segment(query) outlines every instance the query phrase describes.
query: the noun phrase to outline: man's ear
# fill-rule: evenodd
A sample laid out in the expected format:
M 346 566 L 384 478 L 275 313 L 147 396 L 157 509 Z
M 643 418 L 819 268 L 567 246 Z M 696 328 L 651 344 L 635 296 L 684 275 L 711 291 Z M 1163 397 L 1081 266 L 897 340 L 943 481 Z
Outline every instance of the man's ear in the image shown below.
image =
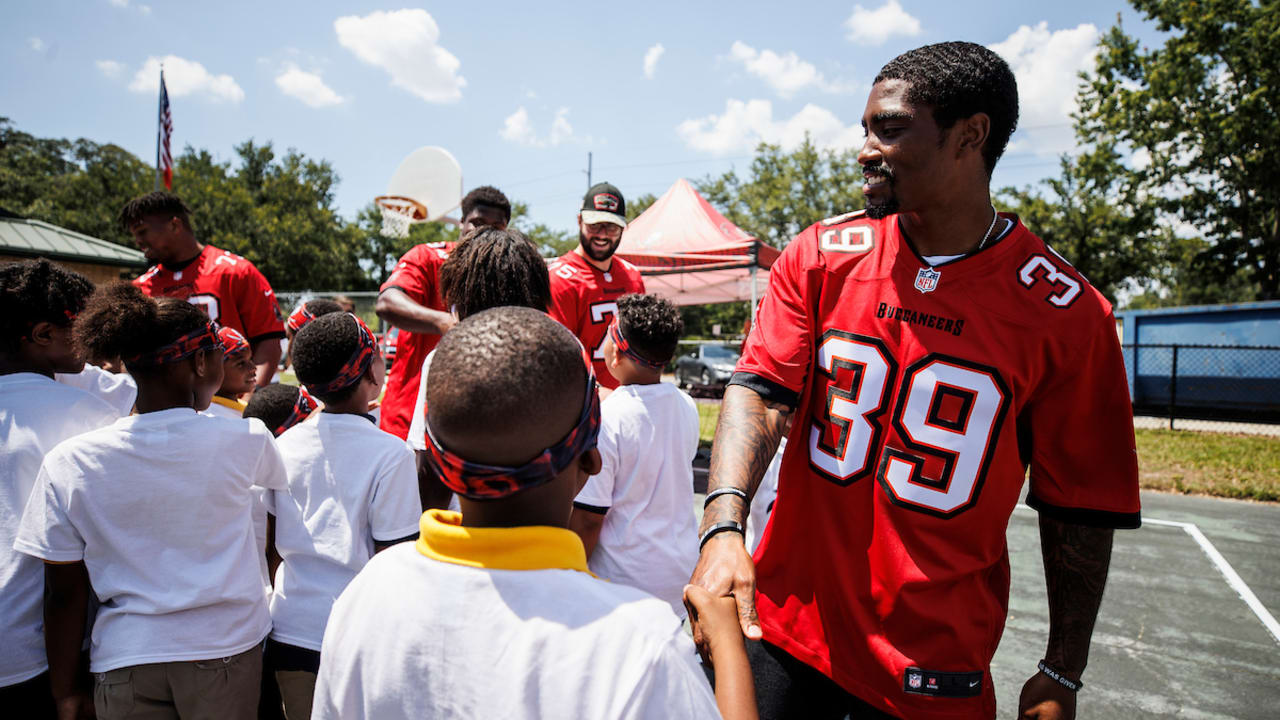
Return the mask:
M 981 155 L 982 149 L 990 135 L 991 121 L 988 114 L 980 112 L 969 117 L 958 120 L 950 132 L 955 135 L 957 142 L 957 153 L 972 151 Z
M 598 474 L 602 468 L 602 460 L 598 449 L 593 447 L 579 456 L 579 469 L 589 476 Z
M 54 343 L 53 333 L 56 327 L 54 324 L 46 321 L 36 322 L 28 334 L 29 341 L 36 345 L 43 347 L 48 347 Z

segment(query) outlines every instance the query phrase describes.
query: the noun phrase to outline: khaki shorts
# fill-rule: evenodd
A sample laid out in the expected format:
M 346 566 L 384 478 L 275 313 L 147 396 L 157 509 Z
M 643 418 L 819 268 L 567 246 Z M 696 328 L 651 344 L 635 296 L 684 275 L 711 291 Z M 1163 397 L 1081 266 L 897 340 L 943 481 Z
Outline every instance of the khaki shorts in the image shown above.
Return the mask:
M 257 717 L 258 701 L 262 679 L 262 645 L 239 654 L 217 659 L 146 664 L 126 667 L 95 674 L 94 701 L 98 720 L 253 720 Z

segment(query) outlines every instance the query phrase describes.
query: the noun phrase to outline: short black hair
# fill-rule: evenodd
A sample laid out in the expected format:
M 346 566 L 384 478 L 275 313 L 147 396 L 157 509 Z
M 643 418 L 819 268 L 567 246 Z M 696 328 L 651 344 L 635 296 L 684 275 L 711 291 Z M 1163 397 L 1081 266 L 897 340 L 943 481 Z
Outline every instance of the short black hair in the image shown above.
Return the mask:
M 329 299 L 318 298 L 307 301 L 303 304 L 307 311 L 314 317 L 318 317 L 337 312 L 345 312 L 344 308 L 336 302 Z
M 172 298 L 152 299 L 128 282 L 119 282 L 98 289 L 90 299 L 74 325 L 74 339 L 89 360 L 122 358 L 131 373 L 148 372 L 151 366 L 133 366 L 127 358 L 154 351 L 208 324 L 209 318 L 201 309 L 183 300 Z
M 511 205 L 507 197 L 495 187 L 486 185 L 478 187 L 470 191 L 463 199 L 461 205 L 462 218 L 465 219 L 476 206 L 484 206 L 493 208 L 502 212 L 506 222 L 510 223 L 511 213 Z
M 160 191 L 154 191 L 135 198 L 126 203 L 120 212 L 119 219 L 120 225 L 125 232 L 129 231 L 132 225 L 150 216 L 161 215 L 167 217 L 179 217 L 188 231 L 193 230 L 190 210 L 180 197 L 172 193 Z
M 273 432 L 291 416 L 300 392 L 299 387 L 282 383 L 276 383 L 256 390 L 250 397 L 243 413 L 244 418 L 258 418 Z
M 298 331 L 290 347 L 290 353 L 299 382 L 305 386 L 324 384 L 333 380 L 358 348 L 361 340 L 359 326 L 345 313 L 332 313 L 315 318 Z M 358 382 L 336 393 L 323 395 L 315 393 L 315 397 L 327 404 L 344 402 L 355 394 Z
M 678 309 L 669 300 L 653 294 L 629 294 L 618 298 L 617 304 L 620 329 L 631 348 L 647 359 L 659 363 L 666 363 L 673 357 L 684 328 L 683 321 Z
M 502 307 L 484 310 L 463 320 L 444 335 L 436 349 L 427 378 L 427 409 L 429 426 L 436 432 L 456 435 L 507 434 L 527 428 L 540 430 L 570 415 L 576 416 L 582 404 L 588 375 L 581 346 L 570 331 L 541 311 L 520 307 Z M 474 462 L 491 462 L 491 458 L 465 458 Z M 563 432 L 571 430 L 572 421 Z
M 998 54 L 983 46 L 968 42 L 954 41 L 923 46 L 898 56 L 884 66 L 872 84 L 893 78 L 911 83 L 906 97 L 909 103 L 928 105 L 933 109 L 934 120 L 941 129 L 949 130 L 957 120 L 981 113 L 987 114 L 991 122 L 989 136 L 982 150 L 987 173 L 991 175 L 998 160 L 1003 154 L 1016 127 L 1019 113 L 1017 83 L 1009 66 Z
M 529 237 L 514 229 L 483 228 L 463 241 L 444 262 L 439 272 L 439 284 L 445 304 L 455 310 L 460 318 L 465 318 L 480 311 L 500 306 L 522 306 L 545 312 L 550 302 L 550 281 L 546 263 Z
M 0 265 L 0 352 L 13 353 L 19 350 L 21 338 L 28 337 L 35 324 L 47 322 L 62 327 L 72 324 L 72 317 L 79 314 L 94 291 L 94 285 L 85 276 L 57 265 L 43 258 Z

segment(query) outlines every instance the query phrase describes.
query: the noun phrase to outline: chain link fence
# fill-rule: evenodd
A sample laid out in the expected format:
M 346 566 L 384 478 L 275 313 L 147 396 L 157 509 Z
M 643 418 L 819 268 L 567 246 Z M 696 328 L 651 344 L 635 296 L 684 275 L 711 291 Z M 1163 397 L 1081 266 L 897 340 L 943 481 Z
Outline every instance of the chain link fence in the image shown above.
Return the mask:
M 374 310 L 379 292 L 375 291 L 348 292 L 303 291 L 301 292 L 285 292 L 277 293 L 277 299 L 282 312 L 286 317 L 303 302 L 315 299 L 325 299 L 350 302 L 353 307 L 352 312 L 360 317 L 371 328 L 380 333 L 386 330 L 382 322 Z
M 1140 427 L 1166 427 L 1170 429 L 1207 430 L 1280 436 L 1280 347 L 1179 344 L 1122 345 L 1126 370 L 1129 378 L 1136 425 Z

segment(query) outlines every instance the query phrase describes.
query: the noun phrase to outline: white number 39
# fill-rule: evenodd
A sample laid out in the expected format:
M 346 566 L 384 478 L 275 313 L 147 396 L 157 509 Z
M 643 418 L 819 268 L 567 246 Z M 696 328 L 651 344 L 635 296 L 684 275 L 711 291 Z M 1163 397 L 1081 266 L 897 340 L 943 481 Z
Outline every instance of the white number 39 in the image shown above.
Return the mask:
M 1039 280 L 1043 280 L 1051 284 L 1058 291 L 1044 298 L 1052 305 L 1063 308 L 1070 306 L 1081 292 L 1081 286 L 1079 282 L 1063 271 L 1043 255 L 1035 255 L 1026 261 L 1019 270 L 1019 280 L 1027 288 L 1033 287 Z

